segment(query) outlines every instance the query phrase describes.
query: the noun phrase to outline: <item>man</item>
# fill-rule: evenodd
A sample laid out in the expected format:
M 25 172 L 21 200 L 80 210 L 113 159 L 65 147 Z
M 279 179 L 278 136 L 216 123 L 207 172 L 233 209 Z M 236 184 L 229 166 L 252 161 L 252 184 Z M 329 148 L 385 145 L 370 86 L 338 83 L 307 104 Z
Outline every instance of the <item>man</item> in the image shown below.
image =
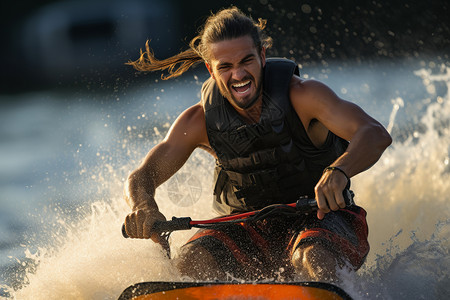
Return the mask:
M 305 217 L 276 217 L 250 224 L 236 224 L 220 230 L 199 230 L 181 250 L 177 265 L 182 274 L 201 280 L 226 279 L 230 275 L 244 279 L 290 278 L 294 274 L 300 274 L 308 280 L 333 280 L 336 276 L 336 268 L 346 264 L 356 269 L 361 266 L 368 252 L 366 212 L 358 206 L 345 207 L 343 191 L 350 186 L 349 178 L 371 167 L 391 143 L 391 138 L 384 128 L 355 104 L 342 100 L 324 84 L 313 80 L 301 80 L 296 64 L 284 59 L 266 59 L 266 49 L 271 46 L 271 39 L 262 34 L 266 22 L 261 19 L 256 23 L 233 6 L 209 17 L 199 35 L 191 41 L 189 50 L 162 61 L 156 60 L 147 44 L 147 50 L 138 61 L 130 63 L 139 71 L 169 70 L 169 77 L 178 76 L 197 63 L 204 62 L 211 76 L 203 85 L 201 102 L 185 110 L 175 121 L 164 140 L 150 151 L 141 166 L 131 173 L 126 183 L 125 197 L 133 211 L 125 219 L 126 234 L 134 238 L 149 238 L 160 244 L 160 236 L 151 231 L 154 221 L 166 219 L 159 211 L 154 197 L 156 188 L 178 171 L 196 147 L 203 148 L 216 158 L 215 208 L 223 214 L 258 209 L 270 204 L 294 202 L 301 196 L 315 197 L 319 208 L 317 215 Z

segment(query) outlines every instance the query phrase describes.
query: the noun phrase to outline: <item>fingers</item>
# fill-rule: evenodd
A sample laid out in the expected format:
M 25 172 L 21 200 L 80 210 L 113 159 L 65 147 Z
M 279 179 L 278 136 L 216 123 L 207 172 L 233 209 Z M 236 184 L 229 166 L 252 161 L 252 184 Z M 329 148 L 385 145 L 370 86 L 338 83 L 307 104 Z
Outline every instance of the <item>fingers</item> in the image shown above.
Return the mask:
M 342 192 L 330 187 L 329 185 L 318 185 L 315 190 L 318 207 L 322 212 L 327 213 L 331 211 L 335 211 L 340 209 L 343 203 L 345 208 L 345 203 L 342 194 Z
M 152 232 L 152 230 L 154 222 L 150 222 L 148 219 L 144 221 L 143 231 L 143 235 L 142 236 L 147 239 L 149 238 L 152 239 L 153 242 L 157 243 L 161 243 L 161 235 L 158 233 Z
M 144 228 L 145 224 L 146 214 L 141 210 L 137 210 L 135 214 L 135 222 L 137 234 L 137 237 L 144 238 L 149 238 L 143 234 L 144 232 Z
M 336 211 L 346 206 L 344 198 L 342 193 L 347 183 L 347 179 L 344 175 L 339 172 L 325 172 L 317 184 L 315 188 L 315 194 L 317 202 L 318 208 L 317 217 L 322 220 L 324 216 L 331 211 Z
M 325 196 L 324 189 L 320 186 L 316 186 L 315 191 L 316 200 L 317 200 L 318 209 L 321 211 L 325 214 L 331 211 L 328 205 L 327 197 Z
M 133 213 L 126 216 L 124 224 L 125 224 L 125 230 L 127 234 L 130 238 L 135 238 L 137 237 L 136 224 L 135 220 L 134 213 Z
M 153 241 L 158 242 L 160 241 L 159 234 L 152 232 L 152 226 L 156 220 L 165 220 L 164 216 L 159 212 L 147 210 L 139 209 L 131 213 L 126 216 L 124 224 L 125 224 L 125 230 L 129 237 L 134 238 L 147 239 L 152 238 Z
M 150 238 L 152 234 L 151 230 L 154 222 L 150 222 L 150 220 L 146 219 L 143 221 L 142 232 L 142 236 L 145 238 Z
M 317 218 L 321 220 L 325 217 L 325 214 L 322 210 L 318 210 L 317 213 Z
M 342 190 L 341 192 L 335 192 L 335 200 L 338 207 L 336 210 L 347 207 L 345 201 Z

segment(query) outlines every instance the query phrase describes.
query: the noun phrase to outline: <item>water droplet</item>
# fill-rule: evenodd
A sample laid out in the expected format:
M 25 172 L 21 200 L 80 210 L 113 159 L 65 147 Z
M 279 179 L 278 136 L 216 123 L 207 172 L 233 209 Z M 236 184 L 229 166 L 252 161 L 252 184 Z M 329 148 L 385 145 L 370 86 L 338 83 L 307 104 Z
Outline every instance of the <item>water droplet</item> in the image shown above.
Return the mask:
M 312 10 L 310 5 L 306 4 L 303 4 L 301 7 L 302 12 L 306 14 L 307 14 L 311 13 L 311 9 Z

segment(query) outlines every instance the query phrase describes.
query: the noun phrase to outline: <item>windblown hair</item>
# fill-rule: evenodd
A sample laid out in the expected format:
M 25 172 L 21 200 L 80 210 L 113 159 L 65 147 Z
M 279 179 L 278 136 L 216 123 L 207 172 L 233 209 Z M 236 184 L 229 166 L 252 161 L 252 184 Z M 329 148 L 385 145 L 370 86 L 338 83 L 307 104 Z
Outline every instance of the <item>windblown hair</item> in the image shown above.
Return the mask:
M 259 51 L 263 48 L 270 48 L 273 40 L 262 32 L 266 25 L 266 20 L 259 18 L 257 23 L 244 14 L 236 7 L 221 10 L 217 13 L 212 15 L 208 18 L 196 37 L 191 40 L 189 44 L 189 49 L 171 57 L 163 60 L 156 59 L 152 50 L 149 45 L 149 41 L 146 42 L 146 52 L 140 51 L 140 58 L 135 61 L 130 61 L 126 64 L 133 66 L 137 71 L 148 71 L 167 70 L 168 74 L 160 77 L 165 80 L 182 75 L 186 71 L 193 66 L 199 63 L 209 61 L 209 44 L 236 38 L 248 35 L 252 37 L 255 46 Z

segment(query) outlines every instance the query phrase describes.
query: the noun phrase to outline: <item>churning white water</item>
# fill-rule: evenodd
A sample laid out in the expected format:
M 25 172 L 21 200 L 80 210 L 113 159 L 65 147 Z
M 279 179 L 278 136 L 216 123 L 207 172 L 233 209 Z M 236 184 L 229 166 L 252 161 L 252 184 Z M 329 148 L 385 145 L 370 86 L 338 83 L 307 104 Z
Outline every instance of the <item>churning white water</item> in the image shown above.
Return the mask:
M 26 237 L 12 255 L 2 251 L 2 262 L 7 268 L 8 278 L 4 278 L 3 296 L 19 299 L 116 299 L 127 286 L 142 281 L 181 280 L 180 275 L 160 247 L 150 241 L 124 239 L 121 234 L 121 225 L 129 209 L 122 199 L 123 182 L 128 172 L 136 167 L 145 154 L 162 135 L 179 111 L 195 102 L 199 87 L 182 86 L 183 92 L 177 92 L 177 82 L 157 86 L 154 90 L 137 92 L 121 97 L 119 106 L 96 104 L 101 116 L 100 120 L 85 107 L 86 103 L 72 104 L 55 114 L 72 125 L 81 114 L 89 123 L 89 129 L 80 124 L 76 133 L 65 138 L 76 164 L 68 167 L 77 171 L 66 175 L 63 167 L 36 185 L 54 186 L 41 197 L 57 199 L 43 203 L 35 202 L 33 212 L 26 215 L 36 232 Z M 405 79 L 406 86 L 398 84 L 391 93 L 380 94 L 378 87 L 391 81 L 382 76 L 383 84 L 371 79 L 360 79 L 368 72 L 354 68 L 346 82 L 333 81 L 333 72 L 321 78 L 320 73 L 307 75 L 325 81 L 343 97 L 356 102 L 386 126 L 394 137 L 394 142 L 375 166 L 353 179 L 353 189 L 357 195 L 356 202 L 367 210 L 368 216 L 371 250 L 366 263 L 357 273 L 342 272 L 343 283 L 341 287 L 356 299 L 448 299 L 450 295 L 449 217 L 450 207 L 450 68 L 444 65 L 431 70 L 425 67 L 407 71 L 405 78 L 415 77 L 415 83 Z M 167 182 L 157 191 L 157 200 L 165 216 L 190 216 L 194 219 L 204 219 L 214 216 L 211 209 L 212 159 L 201 151 L 196 151 L 188 163 L 175 178 Z M 170 239 L 174 254 L 188 238 L 191 232 L 175 232 Z M 407 91 L 414 89 L 422 92 L 413 99 Z M 64 174 L 62 182 L 52 179 L 55 174 Z M 179 100 L 186 96 L 187 89 L 190 99 Z M 391 76 L 398 82 L 399 74 Z M 58 125 L 50 122 L 49 127 Z M 68 111 L 63 118 L 62 111 Z

